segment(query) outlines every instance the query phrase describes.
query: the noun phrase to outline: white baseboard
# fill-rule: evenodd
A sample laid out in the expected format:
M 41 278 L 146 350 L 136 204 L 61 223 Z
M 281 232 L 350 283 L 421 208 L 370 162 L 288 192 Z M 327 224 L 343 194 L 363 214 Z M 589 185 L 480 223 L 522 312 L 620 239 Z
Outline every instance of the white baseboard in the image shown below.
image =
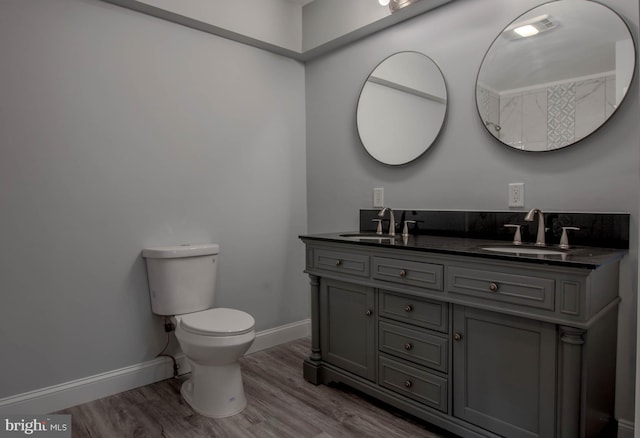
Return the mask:
M 618 431 L 617 438 L 634 438 L 634 422 L 622 419 L 618 419 Z
M 44 388 L 0 399 L 0 417 L 17 414 L 32 415 L 52 413 L 66 408 L 146 385 L 169 378 L 173 376 L 173 364 L 170 358 L 160 357 L 147 362 Z M 253 353 L 310 335 L 310 319 L 301 321 L 256 333 L 256 339 L 247 354 Z M 176 356 L 181 375 L 190 370 L 184 355 L 180 354 Z
M 251 354 L 255 352 L 263 350 L 311 335 L 311 319 L 306 319 L 301 321 L 292 323 L 256 333 L 256 339 L 246 354 Z

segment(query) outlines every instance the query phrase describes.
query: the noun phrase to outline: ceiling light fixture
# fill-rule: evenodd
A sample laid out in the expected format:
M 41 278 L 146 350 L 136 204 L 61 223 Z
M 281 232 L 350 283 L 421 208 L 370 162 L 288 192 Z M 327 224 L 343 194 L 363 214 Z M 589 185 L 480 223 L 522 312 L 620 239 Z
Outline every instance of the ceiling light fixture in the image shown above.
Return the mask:
M 389 8 L 391 12 L 392 13 L 393 13 L 405 7 L 417 2 L 418 0 L 390 0 L 389 3 Z
M 538 29 L 535 27 L 531 25 L 524 25 L 513 29 L 514 32 L 522 37 L 527 37 L 532 36 L 539 33 Z
M 383 6 L 387 6 L 389 4 L 389 0 L 378 0 L 380 5 Z
M 552 21 L 550 15 L 546 14 L 515 23 L 508 27 L 503 32 L 504 36 L 510 39 L 518 39 L 533 36 L 552 29 L 556 27 L 556 23 Z

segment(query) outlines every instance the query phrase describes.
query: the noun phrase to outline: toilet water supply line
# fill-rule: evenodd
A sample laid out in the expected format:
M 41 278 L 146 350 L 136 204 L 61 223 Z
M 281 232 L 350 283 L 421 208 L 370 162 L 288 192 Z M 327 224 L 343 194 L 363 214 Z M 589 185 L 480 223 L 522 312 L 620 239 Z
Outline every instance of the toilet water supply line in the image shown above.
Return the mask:
M 156 357 L 162 357 L 160 356 L 168 357 L 172 360 L 173 364 L 173 376 L 174 378 L 178 376 L 178 371 L 179 367 L 177 364 L 175 357 L 165 352 L 169 346 L 170 340 L 170 335 L 175 329 L 175 327 L 171 320 L 166 316 L 164 319 L 164 329 L 167 335 L 167 339 L 164 347 L 161 352 L 156 355 Z

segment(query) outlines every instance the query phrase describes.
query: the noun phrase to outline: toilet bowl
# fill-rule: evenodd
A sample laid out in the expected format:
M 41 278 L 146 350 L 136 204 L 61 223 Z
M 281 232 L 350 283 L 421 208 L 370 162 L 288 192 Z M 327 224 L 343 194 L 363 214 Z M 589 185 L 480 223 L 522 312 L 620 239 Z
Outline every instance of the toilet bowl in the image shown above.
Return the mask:
M 181 394 L 193 409 L 200 414 L 214 418 L 221 418 L 237 414 L 245 408 L 246 404 L 240 365 L 238 360 L 249 348 L 255 339 L 254 320 L 249 314 L 235 309 L 216 308 L 175 317 L 176 337 L 191 366 L 191 377 L 181 386 Z
M 142 254 L 146 261 L 152 310 L 156 314 L 171 317 L 176 328 L 175 335 L 191 367 L 191 376 L 182 386 L 181 395 L 197 413 L 208 417 L 219 418 L 234 415 L 242 411 L 247 403 L 244 393 L 241 370 L 238 360 L 249 349 L 255 338 L 254 317 L 240 310 L 213 307 L 214 300 L 219 246 L 215 244 L 197 244 L 143 249 Z

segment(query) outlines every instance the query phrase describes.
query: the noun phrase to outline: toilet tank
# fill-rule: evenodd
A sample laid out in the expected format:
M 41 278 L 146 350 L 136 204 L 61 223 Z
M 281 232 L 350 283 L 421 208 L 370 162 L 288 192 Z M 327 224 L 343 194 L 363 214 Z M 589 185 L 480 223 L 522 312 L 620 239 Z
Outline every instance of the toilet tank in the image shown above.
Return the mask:
M 146 248 L 141 252 L 146 261 L 152 312 L 159 315 L 176 315 L 195 312 L 212 308 L 214 303 L 219 245 L 215 244 L 194 244 L 186 245 Z

